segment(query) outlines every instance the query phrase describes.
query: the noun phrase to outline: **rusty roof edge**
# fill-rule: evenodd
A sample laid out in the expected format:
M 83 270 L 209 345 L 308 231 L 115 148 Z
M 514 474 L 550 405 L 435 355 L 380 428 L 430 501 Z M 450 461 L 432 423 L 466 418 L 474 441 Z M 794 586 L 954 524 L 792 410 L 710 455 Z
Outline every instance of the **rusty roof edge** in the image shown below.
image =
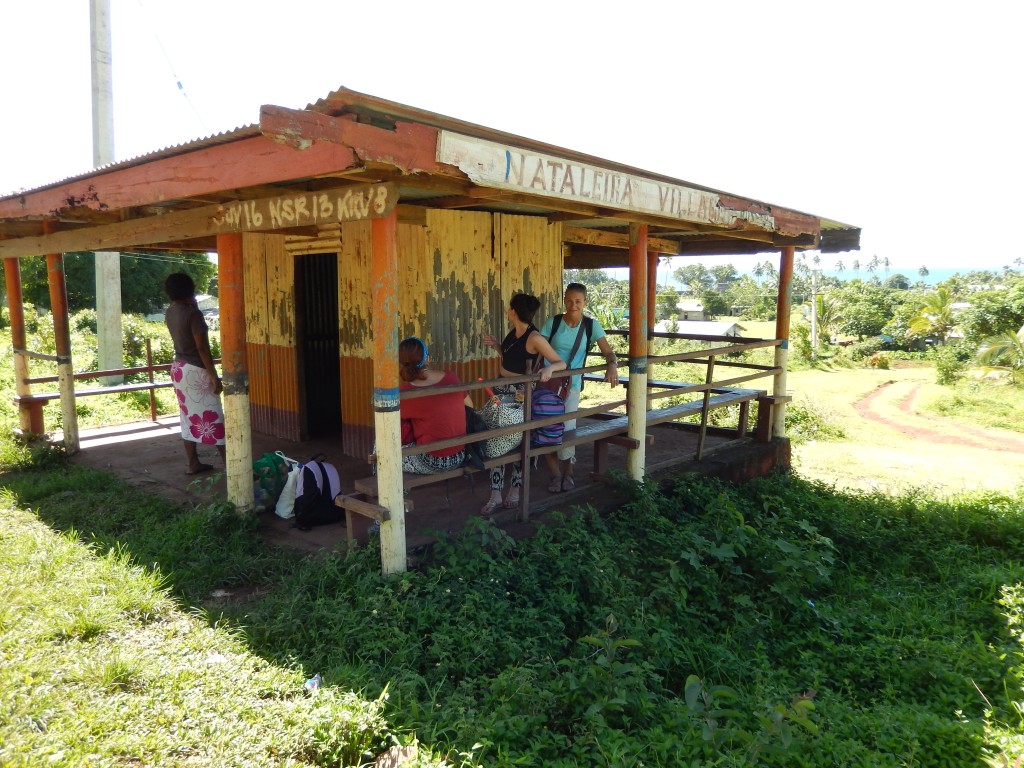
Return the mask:
M 423 124 L 439 129 L 465 133 L 469 135 L 515 145 L 527 149 L 559 155 L 580 162 L 591 163 L 624 173 L 639 175 L 651 179 L 680 185 L 730 198 L 742 200 L 747 204 L 761 206 L 772 211 L 784 211 L 817 220 L 821 228 L 840 229 L 854 230 L 858 228 L 808 213 L 611 161 L 606 159 L 472 123 L 341 87 L 321 99 L 306 106 L 306 110 L 334 116 L 361 109 L 390 119 Z M 15 191 L 0 196 L 1 201 L 90 178 L 104 173 L 171 157 L 204 148 L 262 135 L 257 122 L 190 142 L 175 145 L 104 166 L 37 187 Z
M 157 160 L 171 157 L 200 149 L 260 135 L 258 123 L 239 127 L 192 141 L 178 144 L 101 166 L 39 186 L 26 189 L 21 189 L 0 195 L 0 201 L 19 197 L 23 195 L 46 190 L 51 188 L 101 175 L 108 172 L 138 165 Z
M 625 173 L 643 176 L 647 178 L 680 185 L 730 198 L 741 199 L 746 203 L 789 212 L 824 222 L 839 223 L 814 214 L 642 169 L 515 134 L 484 126 L 346 88 L 341 86 L 326 97 L 308 105 L 305 109 L 332 116 L 340 116 L 351 110 L 363 109 L 394 120 L 420 123 L 439 129 L 465 133 L 473 136 L 511 144 L 524 148 L 558 155 L 576 161 L 594 164 Z M 841 229 L 856 229 L 849 225 L 839 225 Z

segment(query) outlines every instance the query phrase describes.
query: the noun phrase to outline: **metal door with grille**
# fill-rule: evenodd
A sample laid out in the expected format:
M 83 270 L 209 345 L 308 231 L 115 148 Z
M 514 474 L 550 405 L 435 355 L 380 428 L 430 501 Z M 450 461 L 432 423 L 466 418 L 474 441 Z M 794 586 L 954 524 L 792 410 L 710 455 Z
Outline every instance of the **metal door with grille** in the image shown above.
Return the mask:
M 297 303 L 297 338 L 302 417 L 305 427 L 303 431 L 309 439 L 327 437 L 341 433 L 341 387 L 339 366 L 338 287 L 338 257 L 336 252 L 299 256 L 296 263 Z

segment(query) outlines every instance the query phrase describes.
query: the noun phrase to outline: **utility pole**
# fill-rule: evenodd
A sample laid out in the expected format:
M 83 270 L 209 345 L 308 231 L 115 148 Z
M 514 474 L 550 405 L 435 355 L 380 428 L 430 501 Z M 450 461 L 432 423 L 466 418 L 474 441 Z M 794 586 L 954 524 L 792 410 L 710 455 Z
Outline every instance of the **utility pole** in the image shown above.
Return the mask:
M 109 0 L 90 0 L 90 37 L 91 47 L 93 167 L 98 168 L 114 162 L 113 94 L 112 83 L 112 43 Z M 100 370 L 114 370 L 123 368 L 122 315 L 120 268 L 120 254 L 116 252 L 95 252 L 98 365 Z M 104 378 L 104 384 L 116 384 L 124 381 L 122 376 Z
M 815 360 L 817 356 L 818 344 L 817 313 L 817 280 L 820 270 L 815 269 L 811 271 L 811 358 Z

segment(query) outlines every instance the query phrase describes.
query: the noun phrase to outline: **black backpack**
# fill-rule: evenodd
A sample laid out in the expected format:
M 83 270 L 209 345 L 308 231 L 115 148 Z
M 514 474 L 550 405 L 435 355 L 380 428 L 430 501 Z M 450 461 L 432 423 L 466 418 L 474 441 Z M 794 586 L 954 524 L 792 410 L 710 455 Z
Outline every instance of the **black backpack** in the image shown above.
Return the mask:
M 339 522 L 343 517 L 344 511 L 334 503 L 334 499 L 341 493 L 340 478 L 337 469 L 330 463 L 318 460 L 312 460 L 304 465 L 296 482 L 294 510 L 295 526 L 302 530 L 308 530 L 312 527 Z

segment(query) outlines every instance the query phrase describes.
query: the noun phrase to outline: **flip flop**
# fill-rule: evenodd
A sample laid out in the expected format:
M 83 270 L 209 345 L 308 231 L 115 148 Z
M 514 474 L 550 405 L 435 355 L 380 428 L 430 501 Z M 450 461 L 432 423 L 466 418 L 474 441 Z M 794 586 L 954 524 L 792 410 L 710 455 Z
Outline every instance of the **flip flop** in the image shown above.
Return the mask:
M 575 487 L 574 477 L 567 475 L 562 478 L 561 489 L 563 492 L 572 491 Z
M 510 494 L 504 501 L 503 506 L 506 509 L 517 509 L 520 504 L 520 499 L 518 495 L 514 496 Z
M 495 499 L 492 498 L 480 508 L 480 514 L 483 516 L 490 516 L 502 503 L 501 498 Z
M 186 475 L 194 475 L 203 473 L 208 472 L 214 469 L 212 465 L 200 463 L 197 469 L 193 470 L 186 471 Z
M 562 492 L 562 476 L 560 475 L 551 480 L 547 488 L 549 493 L 558 493 Z

